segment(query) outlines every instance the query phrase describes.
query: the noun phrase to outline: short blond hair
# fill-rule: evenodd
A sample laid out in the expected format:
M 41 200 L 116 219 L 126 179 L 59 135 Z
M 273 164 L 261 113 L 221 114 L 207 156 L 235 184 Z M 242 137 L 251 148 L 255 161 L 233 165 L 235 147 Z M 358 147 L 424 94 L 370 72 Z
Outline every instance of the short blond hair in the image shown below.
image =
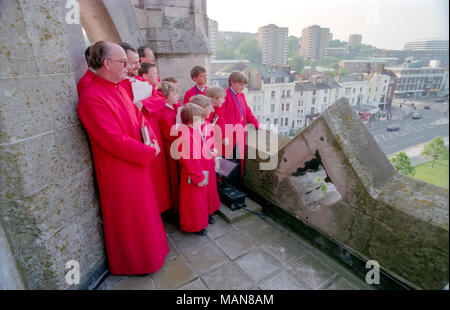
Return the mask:
M 205 95 L 210 98 L 214 99 L 227 96 L 225 90 L 221 87 L 217 86 L 213 86 L 209 88 L 207 88 Z
M 200 94 L 191 97 L 189 102 L 199 106 L 205 109 L 208 106 L 212 105 L 212 99 L 204 95 Z
M 157 86 L 157 90 L 160 90 L 167 99 L 172 91 L 177 90 L 177 88 L 175 84 L 167 81 L 163 81 Z
M 191 124 L 194 122 L 194 118 L 197 117 L 201 118 L 203 115 L 205 111 L 205 109 L 200 106 L 193 103 L 187 102 L 182 108 L 180 115 L 182 123 L 186 125 Z

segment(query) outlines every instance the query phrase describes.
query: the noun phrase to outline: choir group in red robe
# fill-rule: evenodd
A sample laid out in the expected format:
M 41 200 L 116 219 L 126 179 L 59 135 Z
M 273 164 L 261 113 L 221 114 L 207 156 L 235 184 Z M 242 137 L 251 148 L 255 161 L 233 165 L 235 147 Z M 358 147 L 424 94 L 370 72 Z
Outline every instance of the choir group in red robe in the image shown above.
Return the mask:
M 79 82 L 77 86 L 80 99 L 78 109 L 80 119 L 88 134 L 93 154 L 96 175 L 98 182 L 107 253 L 111 275 L 133 275 L 153 273 L 161 268 L 169 251 L 160 214 L 171 209 L 178 217 L 181 231 L 206 234 L 206 227 L 214 222 L 211 217 L 220 207 L 215 170 L 215 157 L 218 152 L 224 154 L 223 142 L 232 141 L 229 148 L 235 148 L 237 138 L 235 133 L 228 137 L 224 136 L 226 124 L 252 124 L 258 129 L 258 122 L 247 105 L 242 90 L 247 81 L 242 79 L 242 73 L 230 77 L 230 87 L 225 93 L 222 88 L 220 95 L 212 95 L 207 108 L 193 103 L 191 99 L 199 95 L 208 95 L 206 84 L 207 76 L 205 69 L 196 65 L 190 73 L 195 85 L 184 94 L 184 105 L 180 106 L 177 88 L 172 82 L 160 81 L 155 64 L 141 63 L 139 74 L 136 70 L 139 57 L 134 49 L 128 45 L 121 45 L 100 41 L 93 45 L 90 52 L 89 69 Z M 136 80 L 148 82 L 154 89 L 148 98 L 135 102 L 132 83 Z M 181 115 L 184 127 L 174 132 L 177 115 Z M 142 128 L 147 128 L 151 140 L 143 141 Z M 217 130 L 221 130 L 223 139 L 215 140 Z M 109 52 L 108 57 L 103 53 L 106 48 Z M 190 146 L 187 152 L 183 149 L 186 145 Z M 173 147 L 176 141 L 181 147 Z M 244 151 L 244 145 L 238 149 Z

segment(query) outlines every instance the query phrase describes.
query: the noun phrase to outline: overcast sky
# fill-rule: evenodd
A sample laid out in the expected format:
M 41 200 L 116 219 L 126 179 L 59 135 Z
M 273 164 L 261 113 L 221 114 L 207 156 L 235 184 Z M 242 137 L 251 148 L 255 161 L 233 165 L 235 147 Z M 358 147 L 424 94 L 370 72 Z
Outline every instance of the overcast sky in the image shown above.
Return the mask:
M 370 44 L 379 48 L 398 49 L 403 49 L 404 44 L 408 41 L 427 38 L 449 39 L 449 0 L 443 0 L 207 0 L 207 13 L 209 18 L 216 20 L 219 24 L 219 31 L 227 31 L 258 32 L 259 27 L 272 23 L 278 26 L 289 28 L 289 35 L 301 36 L 301 29 L 314 24 L 330 29 L 333 34 L 333 38 L 348 41 L 348 35 L 355 33 L 363 34 L 363 44 Z

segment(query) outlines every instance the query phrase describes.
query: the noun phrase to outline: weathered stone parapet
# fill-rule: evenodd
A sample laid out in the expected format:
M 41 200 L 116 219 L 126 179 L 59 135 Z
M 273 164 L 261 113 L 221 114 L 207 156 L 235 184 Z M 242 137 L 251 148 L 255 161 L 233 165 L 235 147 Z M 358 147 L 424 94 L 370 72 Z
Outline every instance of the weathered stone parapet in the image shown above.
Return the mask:
M 341 98 L 309 126 L 272 156 L 278 156 L 278 167 L 271 171 L 259 171 L 260 160 L 247 160 L 244 175 L 244 185 L 273 202 L 292 215 L 315 228 L 365 260 L 377 260 L 386 273 L 412 287 L 420 289 L 442 289 L 448 282 L 448 264 L 449 252 L 448 191 L 438 187 L 398 174 L 394 169 L 374 139 L 348 104 L 347 99 Z M 321 184 L 327 185 L 328 189 L 327 193 L 321 192 Z M 315 178 L 321 175 L 322 182 L 317 182 Z M 255 147 L 249 144 L 249 150 Z
M 4 259 L 8 265 L 1 267 L 9 271 L 10 279 L 1 279 L 3 288 L 52 289 L 78 288 L 67 284 L 65 277 L 67 260 L 77 260 L 80 265 L 81 284 L 89 284 L 84 280 L 90 277 L 92 272 L 105 261 L 105 257 L 99 206 L 93 178 L 91 158 L 85 133 L 79 122 L 76 110 L 78 102 L 76 82 L 85 71 L 84 46 L 81 24 L 67 24 L 65 1 L 51 0 L 45 1 L 11 0 L 1 2 L 0 19 L 0 115 L 0 225 L 3 232 L 0 238 L 0 247 L 9 250 L 14 260 Z M 7 252 L 2 251 L 0 255 L 5 259 Z

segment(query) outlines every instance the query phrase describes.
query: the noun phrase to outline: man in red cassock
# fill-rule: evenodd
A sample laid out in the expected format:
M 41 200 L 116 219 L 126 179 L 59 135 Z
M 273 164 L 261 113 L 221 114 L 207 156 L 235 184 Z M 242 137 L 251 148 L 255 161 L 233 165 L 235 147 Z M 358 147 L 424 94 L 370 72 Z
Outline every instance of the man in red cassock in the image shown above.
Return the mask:
M 207 85 L 207 76 L 206 69 L 200 66 L 195 66 L 191 71 L 191 77 L 195 84 L 193 88 L 189 89 L 184 95 L 183 104 L 186 104 L 190 99 L 193 96 L 201 94 L 201 95 L 205 95 L 207 88 L 206 83 Z
M 88 69 L 81 79 L 79 81 L 77 85 L 77 90 L 79 98 L 80 97 L 85 88 L 92 82 L 95 77 L 96 73 L 91 67 L 89 63 L 90 51 L 90 47 L 88 47 L 85 51 L 85 58 L 88 65 Z
M 127 67 L 126 54 L 118 44 L 101 41 L 92 46 L 92 64 L 97 73 L 95 78 L 82 94 L 79 102 L 78 113 L 81 121 L 88 133 L 93 155 L 100 196 L 100 200 L 107 254 L 111 275 L 133 275 L 153 273 L 161 268 L 169 251 L 162 221 L 150 178 L 150 164 L 160 150 L 156 140 L 144 144 L 141 139 L 141 123 L 143 118 L 124 90 L 118 84 L 124 77 Z

